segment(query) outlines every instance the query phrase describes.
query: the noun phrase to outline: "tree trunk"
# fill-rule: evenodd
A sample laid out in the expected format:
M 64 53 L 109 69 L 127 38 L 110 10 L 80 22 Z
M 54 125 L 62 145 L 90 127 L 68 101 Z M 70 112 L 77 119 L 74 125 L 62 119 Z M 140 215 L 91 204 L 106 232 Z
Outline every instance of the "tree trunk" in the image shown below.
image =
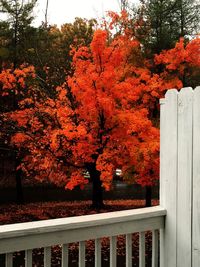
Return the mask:
M 97 169 L 96 171 L 96 165 L 94 162 L 92 165 L 91 163 L 89 167 L 88 168 L 88 172 L 89 172 L 92 183 L 92 207 L 96 209 L 100 209 L 104 207 L 103 198 L 103 192 L 102 183 L 100 179 L 100 173 Z
M 149 186 L 144 187 L 146 188 L 145 197 L 145 202 L 146 200 L 145 205 L 147 207 L 151 207 L 152 192 L 152 188 L 153 187 Z
M 24 197 L 22 185 L 22 179 L 21 181 L 22 174 L 21 176 L 22 172 L 19 168 L 18 170 L 17 168 L 19 165 L 19 160 L 16 155 L 15 160 L 15 171 L 16 187 L 16 200 L 17 204 L 23 204 L 24 202 Z
M 46 3 L 45 16 L 45 26 L 47 29 L 48 23 L 48 12 L 49 0 L 47 0 Z

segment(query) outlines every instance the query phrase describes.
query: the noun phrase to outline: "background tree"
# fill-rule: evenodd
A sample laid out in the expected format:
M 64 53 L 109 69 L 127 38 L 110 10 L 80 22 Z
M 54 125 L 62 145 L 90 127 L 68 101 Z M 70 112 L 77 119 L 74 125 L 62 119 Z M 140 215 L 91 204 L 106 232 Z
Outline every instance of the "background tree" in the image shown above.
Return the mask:
M 40 85 L 46 92 L 48 94 L 52 97 L 54 96 L 55 89 L 58 85 L 62 84 L 65 80 L 66 75 L 72 73 L 71 67 L 72 57 L 70 53 L 73 44 L 74 48 L 77 48 L 82 45 L 88 46 L 91 42 L 96 23 L 96 21 L 92 19 L 90 20 L 80 18 L 76 18 L 73 23 L 69 23 L 63 24 L 60 29 L 55 25 L 42 25 L 36 29 L 35 36 L 30 48 L 28 52 L 29 52 L 26 62 L 32 65 L 34 65 Z
M 2 28 L 0 37 L 2 45 L 1 48 L 1 61 L 2 65 L 1 67 L 5 68 L 6 66 L 11 68 L 13 71 L 23 63 L 27 61 L 27 57 L 29 53 L 29 49 L 31 46 L 33 36 L 34 38 L 35 29 L 31 25 L 33 18 L 33 9 L 35 5 L 37 0 L 26 1 L 22 0 L 0 0 L 0 11 L 4 16 L 5 20 L 1 22 L 1 28 Z M 16 150 L 12 150 L 11 153 L 15 159 L 15 174 L 16 182 L 17 202 L 22 204 L 23 200 L 23 196 L 21 176 L 21 171 L 17 167 L 20 163 L 20 158 Z M 4 112 L 9 108 L 9 110 L 16 110 L 18 107 L 18 103 L 17 96 L 15 90 L 11 90 L 10 99 L 6 101 L 3 106 Z M 10 150 L 10 147 L 5 143 L 6 139 L 1 141 L 1 150 L 5 153 L 5 151 Z
M 200 18 L 199 14 L 200 10 L 200 5 L 199 1 L 195 0 L 176 0 L 175 3 L 175 15 L 177 23 L 177 34 L 181 37 L 191 37 L 199 33 L 200 27 Z
M 176 11 L 176 5 L 175 1 L 171 0 L 166 1 L 160 0 L 151 0 L 146 2 L 146 17 L 151 29 L 149 39 L 150 46 L 152 50 L 153 53 L 158 53 L 162 51 L 164 49 L 168 49 L 174 46 L 175 42 L 179 39 L 179 31 L 177 31 L 177 27 L 178 23 L 176 16 L 175 17 Z
M 145 56 L 150 60 L 152 71 L 159 74 L 163 72 L 162 65 L 154 65 L 153 59 L 155 53 L 159 54 L 162 50 L 173 48 L 180 38 L 181 37 L 185 37 L 185 44 L 198 33 L 200 29 L 200 18 L 199 14 L 200 10 L 200 5 L 198 1 L 190 0 L 141 0 L 134 14 L 135 26 L 135 35 L 143 45 Z M 186 75 L 185 78 L 181 77 L 184 86 L 195 86 L 199 84 L 199 68 L 190 67 L 190 72 L 188 69 L 187 73 L 193 73 L 190 77 Z M 159 109 L 157 104 L 152 113 L 152 120 L 159 122 Z M 146 189 L 147 194 L 146 197 L 146 202 L 150 202 L 151 190 L 148 186 Z
M 199 18 L 200 5 L 198 1 L 194 0 L 140 0 L 140 4 L 137 7 L 129 5 L 128 13 L 132 15 L 130 17 L 134 22 L 134 31 L 139 41 L 143 44 L 146 55 L 151 59 L 155 53 L 159 53 L 163 50 L 173 48 L 180 37 L 192 38 L 199 33 L 200 27 L 200 16 Z
M 10 67 L 12 72 L 24 62 L 35 65 L 36 75 L 38 89 L 49 97 L 55 97 L 55 89 L 57 85 L 63 83 L 67 74 L 70 70 L 69 65 L 70 67 L 71 56 L 69 55 L 70 47 L 73 42 L 75 47 L 85 44 L 89 44 L 91 41 L 94 24 L 97 23 L 93 20 L 88 21 L 83 19 L 76 19 L 74 24 L 66 24 L 64 28 L 68 30 L 64 33 L 55 26 L 42 25 L 37 28 L 32 27 L 31 23 L 33 19 L 32 12 L 36 1 L 32 1 L 25 4 L 24 1 L 1 1 L 1 12 L 6 13 L 5 21 L 1 22 L 1 40 L 2 46 L 0 51 L 3 68 Z M 19 156 L 23 154 L 11 149 L 15 155 L 16 171 L 15 171 L 17 191 L 17 202 L 23 202 L 23 197 L 21 175 L 21 170 L 16 167 L 21 164 Z M 12 90 L 9 97 L 1 97 L 1 102 L 5 104 L 1 106 L 3 108 L 1 112 L 13 111 L 18 109 L 18 103 L 19 99 L 15 93 Z M 3 154 L 8 153 L 4 151 L 10 150 L 7 140 L 10 139 L 3 134 L 1 136 L 1 147 Z M 7 130 L 4 126 L 4 132 Z M 13 134 L 14 128 L 11 131 Z
M 24 200 L 22 186 L 22 171 L 18 167 L 21 162 L 22 155 L 20 154 L 18 149 L 14 149 L 10 144 L 10 138 L 17 130 L 12 123 L 8 123 L 8 121 L 4 121 L 4 112 L 15 112 L 19 107 L 19 103 L 22 99 L 22 95 L 18 92 L 25 92 L 28 86 L 26 88 L 26 81 L 29 77 L 33 77 L 33 68 L 31 67 L 22 66 L 20 69 L 3 69 L 0 74 L 0 102 L 1 106 L 0 113 L 0 125 L 1 129 L 0 136 L 0 146 L 1 154 L 5 155 L 5 159 L 9 154 L 9 158 L 13 160 L 13 172 L 15 176 L 16 186 L 16 197 L 17 203 L 23 203 Z
M 10 31 L 9 35 L 10 39 L 9 38 L 6 44 L 6 47 L 9 51 L 9 55 L 10 63 L 14 63 L 14 68 L 18 66 L 22 63 L 26 61 L 26 57 L 31 39 L 34 29 L 31 25 L 34 18 L 33 15 L 33 9 L 37 1 L 38 0 L 33 0 L 25 2 L 24 0 L 0 0 L 0 12 L 5 14 L 6 20 L 9 25 L 9 31 Z
M 161 65 L 163 70 L 161 74 L 160 74 L 165 81 L 173 80 L 178 78 L 181 83 L 181 86 L 191 86 L 196 87 L 200 82 L 200 76 L 199 78 L 200 70 L 200 38 L 193 39 L 189 43 L 185 43 L 184 39 L 182 37 L 173 49 L 163 51 L 163 52 L 155 56 L 155 61 L 156 65 Z
M 9 61 L 10 52 L 9 51 L 9 46 L 11 38 L 12 38 L 11 33 L 9 26 L 9 23 L 6 21 L 1 21 L 0 24 L 0 65 L 1 65 L 0 69 L 2 68 L 2 64 Z

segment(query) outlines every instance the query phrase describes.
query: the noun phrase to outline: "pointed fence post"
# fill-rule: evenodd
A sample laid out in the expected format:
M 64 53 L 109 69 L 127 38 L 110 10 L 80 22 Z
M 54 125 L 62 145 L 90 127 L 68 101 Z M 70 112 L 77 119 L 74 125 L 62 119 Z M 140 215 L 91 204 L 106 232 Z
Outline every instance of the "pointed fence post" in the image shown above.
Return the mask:
M 161 267 L 199 267 L 192 265 L 192 234 L 193 214 L 192 210 L 193 184 L 193 97 L 194 91 L 190 88 L 183 88 L 179 93 L 175 90 L 169 90 L 166 94 L 165 99 L 161 101 L 161 152 L 160 157 L 161 161 L 160 170 L 160 203 L 167 211 L 165 226 L 165 230 L 161 234 Z
M 194 98 L 193 119 L 193 126 L 194 124 L 193 131 L 193 212 L 192 237 L 193 235 L 192 242 L 192 259 L 193 267 L 199 267 L 200 265 L 200 86 L 194 90 Z
M 191 267 L 191 260 L 192 224 L 192 184 L 193 152 L 193 92 L 192 88 L 183 88 L 178 95 L 178 161 L 177 202 L 177 267 Z
M 165 224 L 165 229 L 161 231 L 160 240 L 161 245 L 160 252 L 160 267 L 176 267 L 176 209 L 177 179 L 177 137 L 178 121 L 177 116 L 178 94 L 177 90 L 172 89 L 167 92 L 165 98 L 160 100 L 161 108 L 161 122 L 160 159 L 160 205 L 164 207 L 167 211 L 167 214 Z

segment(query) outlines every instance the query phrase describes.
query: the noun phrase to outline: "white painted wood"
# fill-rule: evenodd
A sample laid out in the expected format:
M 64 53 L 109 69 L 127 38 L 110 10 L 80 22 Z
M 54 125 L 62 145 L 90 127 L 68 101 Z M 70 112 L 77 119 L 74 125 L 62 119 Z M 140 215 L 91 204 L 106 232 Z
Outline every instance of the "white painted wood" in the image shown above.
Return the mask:
M 32 267 L 32 250 L 26 250 L 25 253 L 25 267 Z
M 165 229 L 160 229 L 160 251 L 159 256 L 160 254 L 159 259 L 160 263 L 160 267 L 164 267 L 165 265 L 165 261 L 164 263 L 166 253 L 165 252 L 165 244 L 166 240 L 165 235 Z
M 193 152 L 192 150 L 193 142 L 192 144 L 193 126 L 193 90 L 190 88 L 183 88 L 178 95 L 178 180 L 177 203 L 177 263 L 176 267 L 191 267 L 191 241 L 192 233 L 191 231 L 192 227 L 191 223 L 192 203 L 192 157 Z
M 199 267 L 200 265 L 200 87 L 197 87 L 194 91 L 194 97 L 193 118 L 193 171 L 193 223 L 192 227 L 193 233 L 192 232 L 193 239 L 192 237 L 193 242 L 192 247 L 192 257 L 193 267 Z
M 63 244 L 62 247 L 62 267 L 68 267 L 69 262 L 68 257 L 69 257 L 68 248 L 68 244 Z
M 164 216 L 167 211 L 163 208 L 159 206 L 155 207 L 115 212 L 75 217 L 34 222 L 0 226 L 0 253 L 11 252 L 26 249 L 30 249 L 55 245 L 92 239 L 99 238 L 103 236 L 117 236 L 117 235 L 149 230 L 160 229 L 164 227 Z
M 139 235 L 139 267 L 145 267 L 145 232 L 140 232 Z
M 44 267 L 51 267 L 51 247 L 45 247 L 44 250 Z
M 167 215 L 165 225 L 165 230 L 161 232 L 161 267 L 191 267 L 192 260 L 191 255 L 192 234 L 191 232 L 192 226 L 191 222 L 192 208 L 192 161 L 193 157 L 192 144 L 193 122 L 193 92 L 191 88 L 183 88 L 178 95 L 174 89 L 167 92 L 165 99 L 161 104 L 161 161 L 160 172 L 161 188 L 160 190 L 161 198 L 160 202 L 162 207 L 167 208 Z M 177 103 L 177 94 L 178 96 L 178 106 Z
M 110 236 L 110 267 L 116 267 L 117 265 L 117 238 L 116 236 L 112 236 L 111 238 Z
M 152 267 L 158 267 L 158 255 L 159 239 L 159 232 L 158 230 L 154 230 L 153 232 L 152 230 Z
M 161 232 L 160 238 L 161 242 L 160 251 L 160 267 L 176 267 L 176 225 L 177 185 L 177 161 L 178 155 L 177 148 L 178 130 L 177 119 L 178 121 L 177 112 L 177 106 L 178 94 L 177 90 L 173 89 L 166 92 L 165 99 L 160 101 L 161 107 L 161 116 L 160 157 L 160 205 L 167 209 L 167 214 L 165 222 L 165 230 Z
M 80 243 L 79 241 L 79 267 L 85 267 L 85 241 L 81 241 Z
M 101 267 L 101 239 L 95 239 L 95 267 Z
M 5 256 L 6 263 L 6 267 L 13 267 L 13 254 L 11 253 L 6 253 L 6 258 Z
M 53 232 L 65 230 L 77 229 L 93 226 L 98 226 L 104 224 L 110 224 L 127 221 L 133 221 L 141 219 L 156 217 L 166 215 L 166 210 L 158 206 L 153 207 L 120 211 L 110 212 L 98 214 L 80 216 L 76 216 L 72 217 L 38 221 L 32 222 L 21 223 L 11 224 L 0 226 L 0 239 L 11 237 L 22 236 L 29 234 L 48 233 L 52 231 Z
M 126 234 L 126 267 L 132 267 L 132 234 Z

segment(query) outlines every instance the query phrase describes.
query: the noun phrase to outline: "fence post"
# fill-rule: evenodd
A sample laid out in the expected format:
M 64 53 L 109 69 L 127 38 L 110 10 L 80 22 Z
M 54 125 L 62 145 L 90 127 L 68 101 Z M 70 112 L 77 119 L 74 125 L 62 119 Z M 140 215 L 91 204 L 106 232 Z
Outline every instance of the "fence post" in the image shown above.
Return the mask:
M 193 180 L 192 182 L 193 154 L 193 92 L 192 88 L 183 88 L 178 95 L 178 165 L 177 208 L 177 267 L 192 267 L 192 250 L 191 246 L 192 242 L 192 188 Z
M 192 247 L 192 259 L 193 267 L 199 267 L 200 265 L 200 87 L 197 87 L 194 91 L 194 99 L 193 120 L 193 126 L 194 124 L 193 131 L 193 223 L 192 228 L 193 234 L 192 232 L 193 237 L 192 242 L 193 240 Z
M 167 211 L 167 214 L 165 224 L 165 229 L 161 231 L 160 240 L 161 247 L 160 248 L 160 267 L 176 267 L 176 234 L 177 228 L 176 219 L 176 211 L 177 203 L 176 205 L 177 197 L 176 199 L 177 191 L 177 166 L 178 154 L 177 150 L 178 130 L 177 108 L 178 94 L 177 90 L 172 89 L 167 92 L 165 96 L 165 99 L 161 99 L 160 103 L 161 105 L 161 126 L 160 155 L 160 205 L 164 207 Z
M 166 94 L 164 104 L 161 103 L 161 150 L 160 181 L 161 179 L 160 194 L 161 198 L 160 203 L 167 211 L 166 222 L 164 231 L 161 234 L 161 267 L 192 267 L 192 220 L 193 178 L 193 90 L 190 88 L 183 88 L 179 93 L 175 90 L 169 90 Z

